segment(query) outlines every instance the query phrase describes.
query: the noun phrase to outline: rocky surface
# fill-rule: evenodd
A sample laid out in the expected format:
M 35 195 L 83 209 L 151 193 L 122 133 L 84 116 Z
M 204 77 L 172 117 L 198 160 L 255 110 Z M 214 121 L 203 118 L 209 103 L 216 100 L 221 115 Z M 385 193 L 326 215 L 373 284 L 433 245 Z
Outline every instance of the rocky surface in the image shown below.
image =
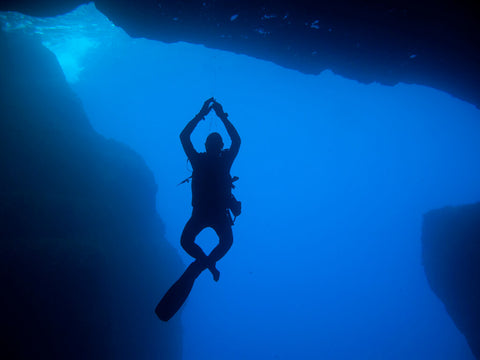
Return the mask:
M 423 262 L 426 275 L 431 288 L 445 305 L 447 311 L 457 327 L 465 336 L 475 356 L 480 360 L 480 223 L 480 203 L 457 207 L 449 207 L 432 211 L 426 214 L 424 218 L 422 241 L 423 257 Z
M 298 0 L 294 1 L 264 0 L 237 1 L 221 0 L 158 1 L 148 0 L 95 0 L 96 7 L 133 37 L 145 37 L 167 42 L 184 41 L 244 54 L 274 62 L 280 65 L 307 73 L 317 74 L 326 69 L 330 69 L 339 74 L 365 83 L 376 82 L 392 85 L 400 82 L 427 85 L 447 92 L 480 107 L 480 8 L 476 2 L 464 0 L 414 1 L 401 1 L 397 0 L 360 2 L 352 0 L 330 1 Z M 0 6 L 0 10 L 14 10 L 37 16 L 50 16 L 66 12 L 88 0 L 72 0 L 57 2 L 50 0 L 6 0 Z
M 150 173 L 133 153 L 118 143 L 108 142 L 93 133 L 82 113 L 59 106 L 64 100 L 78 110 L 71 93 L 65 91 L 61 73 L 52 59 L 33 68 L 31 64 L 40 60 L 26 51 L 23 43 L 9 42 L 2 36 L 0 101 L 2 116 L 0 137 L 2 269 L 1 274 L 8 296 L 2 298 L 3 309 L 9 309 L 6 321 L 10 336 L 2 339 L 2 351 L 23 352 L 30 358 L 34 351 L 55 351 L 65 355 L 81 338 L 85 355 L 92 349 L 109 354 L 109 344 L 127 342 L 121 349 L 135 349 L 153 339 L 131 338 L 123 331 L 137 329 L 130 304 L 112 301 L 123 291 L 142 284 L 142 273 L 156 270 L 157 253 L 170 254 L 171 248 L 151 249 L 162 230 L 154 212 L 154 188 Z M 391 85 L 401 82 L 428 85 L 480 106 L 480 8 L 477 3 L 465 0 L 413 1 L 310 1 L 148 0 L 95 0 L 96 7 L 133 37 L 145 37 L 167 42 L 185 41 L 265 59 L 286 67 L 313 74 L 329 69 L 341 75 L 366 83 L 374 81 Z M 423 235 L 423 261 L 430 286 L 443 302 L 459 329 L 465 334 L 474 353 L 480 358 L 479 282 L 479 205 L 432 211 L 425 216 Z M 13 10 L 36 16 L 52 16 L 70 11 L 88 0 L 7 0 L 0 3 L 0 11 Z M 84 325 L 73 330 L 69 326 L 73 321 Z M 10 57 L 12 49 L 27 56 Z M 153 286 L 144 278 L 143 291 Z M 64 323 L 54 314 L 66 314 Z M 50 82 L 39 77 L 45 70 Z M 48 334 L 62 334 L 56 340 Z M 139 256 L 124 256 L 128 252 Z M 36 345 L 29 348 L 24 343 Z
M 163 226 L 155 210 L 156 185 L 152 174 L 140 157 L 124 145 L 104 138 L 93 131 L 79 101 L 68 86 L 55 56 L 33 39 L 0 32 L 0 230 L 0 275 L 2 286 L 0 305 L 3 311 L 1 324 L 0 359 L 124 359 L 179 358 L 181 350 L 180 325 L 178 319 L 164 326 L 154 315 L 155 306 L 181 266 L 178 256 L 165 240 Z

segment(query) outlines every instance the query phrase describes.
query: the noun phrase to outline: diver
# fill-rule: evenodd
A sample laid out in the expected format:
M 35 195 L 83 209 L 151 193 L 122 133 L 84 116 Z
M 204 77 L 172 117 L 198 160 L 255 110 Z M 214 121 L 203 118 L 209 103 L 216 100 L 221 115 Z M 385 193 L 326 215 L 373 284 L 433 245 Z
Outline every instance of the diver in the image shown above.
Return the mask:
M 180 139 L 185 152 L 192 166 L 192 214 L 185 226 L 181 236 L 181 247 L 204 268 L 208 268 L 212 274 L 215 281 L 219 280 L 220 273 L 216 267 L 216 262 L 224 256 L 233 244 L 232 221 L 229 210 L 235 213 L 233 209 L 239 206 L 240 202 L 236 201 L 231 192 L 232 187 L 232 179 L 230 175 L 230 169 L 238 153 L 241 141 L 238 132 L 229 120 L 221 105 L 213 97 L 205 101 L 200 111 L 186 126 L 180 134 Z M 190 138 L 192 133 L 199 122 L 204 119 L 212 108 L 224 125 L 231 140 L 231 149 L 223 149 L 224 145 L 221 135 L 216 132 L 209 134 L 205 143 L 206 152 L 196 152 Z M 216 232 L 219 239 L 219 243 L 208 256 L 204 252 L 195 242 L 197 235 L 208 226 Z

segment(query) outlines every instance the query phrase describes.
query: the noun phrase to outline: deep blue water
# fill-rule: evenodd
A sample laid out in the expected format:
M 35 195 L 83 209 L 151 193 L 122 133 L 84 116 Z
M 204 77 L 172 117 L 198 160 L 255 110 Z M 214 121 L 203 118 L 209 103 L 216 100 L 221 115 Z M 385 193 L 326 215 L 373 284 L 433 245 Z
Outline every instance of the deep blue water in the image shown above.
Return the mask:
M 72 33 L 46 40 L 59 57 L 72 87 L 82 101 L 94 128 L 104 136 L 122 141 L 140 153 L 154 173 L 159 187 L 157 202 L 158 211 L 166 225 L 167 239 L 177 248 L 187 266 L 191 260 L 179 246 L 180 233 L 191 212 L 189 185 L 176 185 L 190 174 L 178 135 L 208 97 L 216 96 L 243 138 L 240 152 L 231 173 L 240 177 L 235 194 L 243 203 L 243 212 L 234 227 L 234 246 L 218 264 L 222 276 L 217 284 L 206 271 L 198 280 L 181 314 L 184 334 L 183 360 L 242 359 L 312 359 L 469 360 L 474 359 L 464 339 L 428 286 L 421 263 L 421 232 L 422 214 L 434 208 L 477 202 L 480 198 L 480 171 L 478 167 L 480 110 L 443 92 L 421 86 L 401 84 L 393 87 L 376 84 L 364 85 L 326 71 L 318 76 L 302 74 L 264 61 L 189 44 L 167 44 L 141 39 L 133 40 L 112 26 L 111 32 Z M 193 135 L 194 146 L 201 151 L 207 133 L 224 130 L 212 112 Z M 213 231 L 205 231 L 197 241 L 210 250 L 216 241 Z

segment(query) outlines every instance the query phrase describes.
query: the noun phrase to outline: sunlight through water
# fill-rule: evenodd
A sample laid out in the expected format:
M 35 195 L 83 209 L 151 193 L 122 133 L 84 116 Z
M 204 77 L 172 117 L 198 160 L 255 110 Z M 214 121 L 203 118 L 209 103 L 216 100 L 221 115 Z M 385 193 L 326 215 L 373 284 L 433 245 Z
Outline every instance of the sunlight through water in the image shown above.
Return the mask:
M 179 245 L 180 235 L 191 211 L 190 185 L 176 185 L 191 174 L 178 135 L 206 99 L 215 95 L 240 133 L 243 142 L 231 173 L 240 177 L 235 194 L 243 204 L 243 212 L 234 226 L 234 246 L 218 264 L 222 278 L 215 284 L 208 273 L 200 275 L 182 311 L 184 360 L 248 359 L 399 360 L 474 360 L 468 345 L 427 283 L 421 261 L 421 233 L 422 215 L 432 209 L 475 202 L 480 199 L 480 170 L 478 166 L 480 115 L 474 106 L 435 89 L 414 85 L 384 86 L 376 83 L 367 85 L 325 71 L 319 75 L 306 75 L 265 61 L 186 43 L 169 44 L 143 39 L 132 39 L 89 4 L 63 16 L 39 19 L 15 13 L 0 13 L 1 29 L 36 35 L 57 57 L 69 83 L 82 102 L 93 127 L 102 135 L 125 143 L 141 155 L 155 175 L 158 186 L 157 210 L 165 224 L 168 241 L 177 249 L 186 266 L 192 261 Z M 229 147 L 228 136 L 214 114 L 209 114 L 192 136 L 196 149 L 204 152 L 204 139 L 211 131 L 219 131 Z M 216 240 L 214 231 L 207 231 L 198 238 L 201 245 L 210 249 Z

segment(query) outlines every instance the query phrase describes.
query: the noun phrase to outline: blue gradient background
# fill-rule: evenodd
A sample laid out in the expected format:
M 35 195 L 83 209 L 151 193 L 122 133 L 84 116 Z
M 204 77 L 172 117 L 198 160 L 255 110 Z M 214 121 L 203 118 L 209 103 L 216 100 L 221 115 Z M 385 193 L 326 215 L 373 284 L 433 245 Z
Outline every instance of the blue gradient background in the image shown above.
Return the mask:
M 96 39 L 90 34 L 90 44 L 79 41 L 75 74 L 67 76 L 82 102 L 94 128 L 104 136 L 124 142 L 140 154 L 154 172 L 159 187 L 156 207 L 166 226 L 167 238 L 178 250 L 186 266 L 191 260 L 179 246 L 180 233 L 190 214 L 190 185 L 176 185 L 190 175 L 178 134 L 211 95 L 221 102 L 242 137 L 242 146 L 231 173 L 240 177 L 235 194 L 243 203 L 243 212 L 234 227 L 234 246 L 218 264 L 222 276 L 217 284 L 207 272 L 199 277 L 181 313 L 184 337 L 183 360 L 247 359 L 474 360 L 465 340 L 427 284 L 421 261 L 421 234 L 422 214 L 434 208 L 477 202 L 480 198 L 480 169 L 478 165 L 480 122 L 478 109 L 445 93 L 422 86 L 400 84 L 393 87 L 376 84 L 364 85 L 326 71 L 317 76 L 307 75 L 256 59 L 182 43 L 168 45 L 143 39 L 133 40 L 111 25 L 113 31 Z M 224 130 L 213 111 L 194 133 L 193 143 L 201 151 L 208 132 Z M 213 231 L 206 230 L 197 240 L 206 249 L 212 249 L 216 241 Z M 56 55 L 75 54 L 75 46 L 63 47 Z M 159 321 L 158 326 L 170 326 Z

